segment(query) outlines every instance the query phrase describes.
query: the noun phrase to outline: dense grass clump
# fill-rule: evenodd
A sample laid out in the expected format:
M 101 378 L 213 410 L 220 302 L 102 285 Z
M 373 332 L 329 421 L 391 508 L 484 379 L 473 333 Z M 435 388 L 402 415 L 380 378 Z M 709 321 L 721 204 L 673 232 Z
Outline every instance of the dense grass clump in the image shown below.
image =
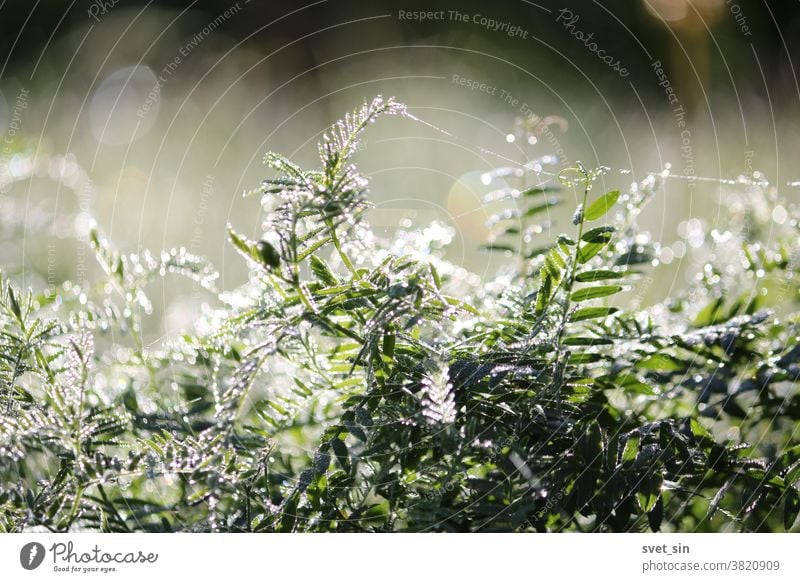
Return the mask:
M 739 183 L 741 211 L 711 234 L 696 282 L 662 304 L 626 309 L 663 251 L 637 224 L 637 217 L 658 191 L 667 174 L 652 175 L 627 190 L 599 190 L 603 169 L 572 168 L 550 176 L 531 164 L 485 174 L 499 186 L 488 198 L 498 209 L 495 240 L 486 249 L 509 256 L 506 267 L 486 281 L 441 258 L 447 230 L 438 225 L 381 241 L 365 222 L 367 181 L 351 161 L 363 131 L 381 115 L 414 117 L 398 102 L 376 98 L 333 126 L 319 146 L 321 167 L 309 171 L 274 153 L 264 159 L 276 173 L 256 190 L 266 215 L 259 241 L 229 229 L 229 240 L 251 269 L 244 286 L 221 294 L 193 331 L 166 345 L 147 348 L 141 338 L 142 317 L 148 313 L 147 282 L 173 271 L 214 290 L 214 269 L 184 250 L 129 255 L 118 252 L 96 231 L 90 238 L 106 277 L 81 286 L 67 283 L 52 292 L 22 291 L 4 275 L 0 293 L 0 529 L 139 531 L 780 531 L 793 528 L 800 506 L 800 448 L 795 431 L 800 418 L 798 316 L 798 208 L 780 202 L 774 189 L 751 179 Z M 552 206 L 577 197 L 579 204 L 565 233 L 543 243 L 540 222 Z M 779 203 L 785 217 L 776 223 L 772 211 Z

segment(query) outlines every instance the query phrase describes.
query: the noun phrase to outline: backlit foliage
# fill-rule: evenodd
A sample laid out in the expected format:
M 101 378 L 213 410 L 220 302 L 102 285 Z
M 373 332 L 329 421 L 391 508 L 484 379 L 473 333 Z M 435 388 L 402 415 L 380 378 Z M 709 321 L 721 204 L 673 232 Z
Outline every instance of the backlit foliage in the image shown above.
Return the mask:
M 94 229 L 89 238 L 106 278 L 83 285 L 65 284 L 50 293 L 21 290 L 6 273 L 0 282 L 0 530 L 204 531 L 780 531 L 793 528 L 800 506 L 800 450 L 795 429 L 800 418 L 798 316 L 798 208 L 781 200 L 773 187 L 751 179 L 729 187 L 740 191 L 740 213 L 705 236 L 694 284 L 645 309 L 632 301 L 665 251 L 636 221 L 664 184 L 666 171 L 627 188 L 602 190 L 606 169 L 571 168 L 552 175 L 531 164 L 487 173 L 484 180 L 498 186 L 486 200 L 499 208 L 487 252 L 507 254 L 507 266 L 485 281 L 442 259 L 449 229 L 439 224 L 383 241 L 367 225 L 368 182 L 352 161 L 362 132 L 376 119 L 390 114 L 415 121 L 402 104 L 378 97 L 333 126 L 319 145 L 320 168 L 306 171 L 276 153 L 264 159 L 275 174 L 255 190 L 266 216 L 261 237 L 254 241 L 229 226 L 229 241 L 250 267 L 250 278 L 241 288 L 219 292 L 212 267 L 184 250 L 125 255 Z M 147 283 L 169 273 L 188 276 L 219 299 L 186 334 L 161 346 L 146 346 L 141 338 L 142 319 L 151 312 Z M 553 206 L 578 199 L 572 223 L 550 241 L 541 225 Z M 779 205 L 788 217 L 776 224 L 771 210 Z

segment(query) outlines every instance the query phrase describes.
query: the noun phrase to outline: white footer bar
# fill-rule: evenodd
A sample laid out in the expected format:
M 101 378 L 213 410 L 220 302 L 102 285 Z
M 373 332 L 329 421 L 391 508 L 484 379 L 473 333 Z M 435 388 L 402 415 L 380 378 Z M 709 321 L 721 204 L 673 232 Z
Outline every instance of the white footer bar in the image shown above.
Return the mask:
M 0 581 L 81 580 L 138 581 L 146 579 L 226 582 L 230 580 L 266 580 L 344 582 L 363 580 L 406 580 L 410 582 L 452 579 L 461 582 L 507 580 L 576 580 L 587 577 L 619 581 L 662 580 L 800 580 L 800 536 L 792 534 L 337 534 L 8 534 L 0 535 Z

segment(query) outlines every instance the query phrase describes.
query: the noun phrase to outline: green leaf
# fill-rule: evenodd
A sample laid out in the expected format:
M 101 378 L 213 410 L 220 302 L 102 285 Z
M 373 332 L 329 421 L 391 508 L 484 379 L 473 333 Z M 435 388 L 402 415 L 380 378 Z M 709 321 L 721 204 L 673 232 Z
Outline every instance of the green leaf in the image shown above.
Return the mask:
M 474 307 L 465 302 L 453 297 L 449 296 L 443 296 L 443 297 L 448 305 L 454 306 L 465 311 L 474 315 L 480 315 L 480 312 Z
M 349 453 L 346 445 L 342 440 L 336 437 L 330 440 L 330 444 L 339 463 L 343 470 L 349 473 L 351 467 Z
M 575 353 L 570 355 L 568 360 L 568 364 L 575 365 L 593 363 L 601 360 L 602 356 L 597 353 L 586 352 L 582 353 Z
M 587 308 L 582 308 L 575 311 L 570 317 L 570 322 L 576 322 L 584 320 L 609 316 L 619 311 L 619 308 L 609 307 L 589 307 Z
M 601 270 L 590 270 L 578 274 L 575 279 L 578 282 L 584 283 L 612 279 L 618 279 L 623 277 L 627 274 L 621 271 Z
M 694 326 L 699 327 L 703 327 L 723 322 L 726 319 L 723 308 L 724 300 L 723 298 L 717 298 L 704 307 L 697 315 L 693 323 Z
M 525 211 L 524 216 L 527 217 L 531 217 L 546 211 L 552 207 L 557 205 L 562 202 L 557 198 L 548 198 L 547 201 L 539 205 L 532 207 Z
M 655 390 L 649 385 L 641 382 L 631 382 L 633 383 L 628 383 L 622 386 L 622 389 L 626 392 L 632 394 L 651 396 L 656 394 Z
M 791 529 L 800 511 L 800 495 L 795 489 L 791 489 L 786 492 L 783 517 L 784 526 L 787 531 Z
M 584 264 L 599 253 L 608 243 L 585 243 L 579 248 L 577 255 L 577 260 L 579 264 Z
M 611 190 L 596 200 L 586 209 L 584 214 L 585 220 L 597 220 L 609 212 L 619 198 L 620 194 L 620 190 Z
M 293 380 L 298 390 L 303 397 L 307 397 L 313 395 L 313 392 L 303 381 L 296 377 L 294 377 Z
M 564 234 L 558 236 L 557 242 L 562 249 L 562 251 L 567 252 L 566 246 L 574 246 L 577 244 L 575 240 Z
M 618 285 L 605 285 L 603 286 L 597 286 L 581 289 L 572 293 L 570 297 L 573 301 L 578 302 L 591 300 L 616 294 L 624 288 Z
M 654 508 L 660 497 L 663 478 L 660 474 L 656 473 L 643 479 L 637 491 L 637 500 L 643 512 L 648 513 Z
M 559 250 L 558 247 L 553 247 L 546 256 L 542 267 L 540 271 L 540 283 L 536 303 L 536 314 L 542 313 L 545 309 L 554 289 L 561 281 L 566 263 Z
M 566 262 L 557 248 L 551 250 L 546 259 L 546 263 L 548 260 L 551 266 L 558 267 L 553 269 L 554 275 L 566 267 Z
M 633 436 L 627 439 L 623 452 L 622 457 L 622 463 L 632 463 L 636 459 L 638 452 L 640 440 L 639 436 Z
M 141 442 L 156 453 L 160 457 L 164 457 L 164 451 L 154 440 L 148 439 L 142 439 Z
M 687 368 L 686 364 L 677 358 L 668 354 L 655 354 L 642 360 L 638 363 L 638 367 L 661 372 L 680 371 Z
M 286 175 L 295 179 L 303 179 L 304 175 L 302 169 L 284 156 L 276 152 L 267 152 L 262 159 L 262 163 Z
M 294 492 L 288 499 L 281 513 L 281 519 L 279 531 L 288 533 L 293 531 L 296 522 L 297 514 L 297 507 L 299 503 L 300 496 L 298 492 Z
M 536 196 L 545 193 L 559 191 L 560 189 L 559 187 L 537 186 L 525 190 L 521 192 L 521 196 Z
M 539 314 L 543 313 L 547 306 L 552 291 L 553 279 L 548 270 L 542 269 L 540 285 L 537 293 L 536 300 L 535 312 Z
M 249 240 L 235 231 L 230 224 L 227 227 L 229 239 L 236 250 L 247 259 L 256 263 L 262 264 L 262 259 L 256 247 L 255 243 Z
M 794 464 L 789 467 L 786 473 L 783 478 L 784 484 L 788 487 L 793 486 L 800 478 L 800 461 L 796 461 Z
M 696 418 L 691 418 L 690 423 L 690 428 L 693 435 L 698 438 L 703 438 L 707 439 L 714 440 L 712 435 Z
M 393 332 L 389 332 L 384 334 L 383 339 L 383 346 L 382 348 L 383 354 L 389 358 L 393 358 L 396 342 L 396 337 Z
M 561 269 L 557 263 L 548 255 L 545 259 L 542 269 L 542 276 L 546 275 L 553 279 L 556 285 L 561 278 Z
M 653 532 L 660 531 L 660 527 L 663 520 L 663 499 L 661 495 L 659 495 L 656 502 L 651 511 L 649 511 L 647 515 L 648 519 L 648 524 Z
M 297 262 L 303 261 L 307 257 L 312 255 L 320 248 L 331 241 L 331 237 L 323 237 L 323 238 L 315 242 L 305 249 L 297 257 Z
M 514 253 L 516 252 L 516 248 L 508 244 L 493 243 L 481 245 L 480 249 L 485 252 L 509 252 Z
M 442 285 L 442 280 L 440 274 L 432 262 L 429 266 L 432 279 L 437 290 L 437 291 L 441 291 Z
M 563 340 L 563 345 L 580 346 L 609 345 L 613 345 L 613 340 L 605 338 L 595 337 L 569 337 Z
M 581 236 L 581 240 L 588 243 L 606 243 L 610 242 L 616 230 L 614 227 L 608 226 L 602 226 L 600 227 L 594 228 L 588 231 Z
M 12 288 L 9 284 L 8 290 L 8 294 L 11 310 L 14 315 L 18 320 L 22 319 L 20 307 Z
M 550 251 L 553 247 L 551 244 L 546 246 L 538 247 L 530 251 L 525 257 L 527 259 L 531 259 L 542 255 Z
M 280 264 L 280 254 L 274 247 L 272 244 L 265 240 L 261 240 L 256 244 L 256 248 L 259 257 L 262 263 L 263 264 L 270 269 L 276 269 Z
M 315 255 L 310 256 L 310 267 L 316 278 L 326 285 L 329 286 L 338 285 L 338 280 L 332 270 L 326 261 Z

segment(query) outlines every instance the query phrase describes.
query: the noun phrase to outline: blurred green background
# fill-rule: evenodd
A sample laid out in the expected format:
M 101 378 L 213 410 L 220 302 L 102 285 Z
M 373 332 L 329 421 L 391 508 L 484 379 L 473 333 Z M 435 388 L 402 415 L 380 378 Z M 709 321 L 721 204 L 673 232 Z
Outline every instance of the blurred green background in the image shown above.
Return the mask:
M 383 120 L 367 134 L 358 159 L 362 170 L 372 177 L 370 221 L 381 234 L 438 220 L 454 229 L 448 258 L 481 275 L 493 272 L 502 260 L 477 251 L 487 239 L 484 172 L 495 167 L 558 154 L 553 172 L 579 159 L 589 166 L 608 165 L 605 187 L 625 187 L 670 163 L 672 173 L 708 177 L 709 181 L 672 180 L 643 216 L 642 224 L 672 249 L 664 262 L 670 263 L 636 299 L 645 303 L 662 299 L 678 284 L 686 249 L 737 209 L 715 180 L 762 172 L 785 198 L 798 200 L 798 189 L 786 184 L 799 178 L 800 89 L 796 64 L 800 59 L 800 11 L 796 2 L 673 0 L 443 2 L 322 0 L 314 2 L 45 1 L 0 3 L 0 133 L 0 266 L 35 288 L 88 277 L 94 267 L 85 243 L 85 229 L 92 219 L 119 247 L 131 251 L 181 246 L 208 257 L 221 272 L 220 288 L 231 288 L 245 279 L 245 268 L 225 240 L 228 221 L 240 231 L 257 237 L 262 217 L 258 200 L 240 195 L 264 179 L 263 152 L 277 149 L 307 168 L 316 164 L 316 143 L 328 125 L 374 94 L 394 95 L 417 116 L 441 130 L 402 119 Z M 191 322 L 206 295 L 168 278 L 153 285 L 161 330 L 171 332 Z M 547 121 L 534 140 L 514 131 L 515 120 L 534 114 Z M 569 227 L 566 212 L 552 215 L 554 231 Z

